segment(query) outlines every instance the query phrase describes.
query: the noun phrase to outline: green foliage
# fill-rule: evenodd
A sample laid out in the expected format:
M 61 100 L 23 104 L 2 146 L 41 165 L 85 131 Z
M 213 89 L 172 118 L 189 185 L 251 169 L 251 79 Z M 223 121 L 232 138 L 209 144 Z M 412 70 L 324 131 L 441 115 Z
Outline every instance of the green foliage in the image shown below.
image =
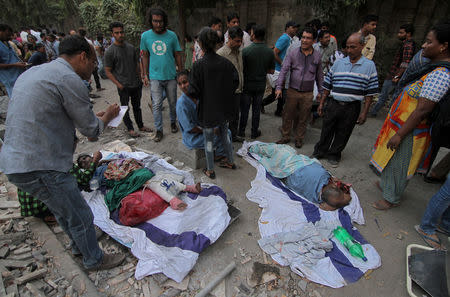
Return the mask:
M 109 24 L 114 21 L 118 21 L 124 23 L 126 35 L 128 41 L 136 45 L 139 41 L 140 35 L 144 30 L 143 24 L 135 14 L 134 4 L 130 1 L 110 0 L 89 0 L 81 3 L 79 7 L 81 17 L 85 26 L 92 37 L 96 37 L 97 33 L 102 33 L 106 36 L 110 36 Z
M 69 13 L 70 9 L 75 7 L 66 2 L 73 2 L 73 0 L 27 0 L 2 0 L 2 3 L 0 11 L 0 22 L 7 23 L 13 27 L 13 29 L 19 29 L 20 26 L 32 26 L 39 27 L 44 25 L 48 26 L 57 25 L 62 22 Z

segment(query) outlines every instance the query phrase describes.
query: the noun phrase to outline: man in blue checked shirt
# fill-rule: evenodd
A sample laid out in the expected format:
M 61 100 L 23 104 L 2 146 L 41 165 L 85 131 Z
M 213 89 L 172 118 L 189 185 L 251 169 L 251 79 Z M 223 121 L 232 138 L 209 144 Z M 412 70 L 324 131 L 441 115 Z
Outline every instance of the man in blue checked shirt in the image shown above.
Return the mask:
M 363 125 L 366 120 L 367 114 L 371 104 L 373 96 L 378 93 L 378 81 L 376 68 L 374 62 L 362 56 L 362 50 L 365 44 L 363 36 L 359 33 L 354 33 L 347 39 L 347 50 L 348 56 L 335 62 L 325 78 L 323 85 L 324 91 L 318 109 L 319 116 L 324 116 L 320 140 L 315 146 L 313 157 L 318 158 L 322 158 L 327 157 L 328 161 L 333 167 L 337 167 L 341 158 L 341 154 L 345 147 L 350 137 L 355 124 Z M 330 95 L 330 99 L 325 109 L 324 107 L 325 99 Z M 361 100 L 365 102 L 362 112 L 361 111 Z

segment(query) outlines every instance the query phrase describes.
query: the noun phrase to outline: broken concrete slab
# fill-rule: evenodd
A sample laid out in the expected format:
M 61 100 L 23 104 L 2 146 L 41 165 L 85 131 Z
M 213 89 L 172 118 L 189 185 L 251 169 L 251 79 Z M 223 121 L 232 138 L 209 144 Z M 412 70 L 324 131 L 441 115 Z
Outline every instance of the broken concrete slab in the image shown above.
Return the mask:
M 43 268 L 27 274 L 23 275 L 22 277 L 16 278 L 15 282 L 20 285 L 28 282 L 32 280 L 44 277 L 45 274 L 46 276 L 47 270 L 46 268 Z

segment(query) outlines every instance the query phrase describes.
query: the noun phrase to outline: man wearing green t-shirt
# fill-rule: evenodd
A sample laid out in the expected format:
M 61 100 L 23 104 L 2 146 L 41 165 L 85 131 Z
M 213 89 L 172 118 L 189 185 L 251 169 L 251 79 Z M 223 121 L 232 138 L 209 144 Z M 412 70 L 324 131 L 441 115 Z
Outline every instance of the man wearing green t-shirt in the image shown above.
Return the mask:
M 144 72 L 143 82 L 146 87 L 150 84 L 152 99 L 153 114 L 156 130 L 155 142 L 159 142 L 163 137 L 162 105 L 163 101 L 163 90 L 166 93 L 169 103 L 171 127 L 172 134 L 178 131 L 176 123 L 176 95 L 177 87 L 175 62 L 179 72 L 183 70 L 182 59 L 182 51 L 176 34 L 172 31 L 167 29 L 168 18 L 166 13 L 161 9 L 153 9 L 150 11 L 151 29 L 142 34 L 141 39 L 140 47 L 143 53 L 142 57 Z
M 239 136 L 244 137 L 249 113 L 250 106 L 252 106 L 252 119 L 251 138 L 254 139 L 260 136 L 259 124 L 261 107 L 266 84 L 266 76 L 268 73 L 273 74 L 275 67 L 275 59 L 273 51 L 268 46 L 264 44 L 264 41 L 266 30 L 263 25 L 256 25 L 252 27 L 250 36 L 253 43 L 249 46 L 243 49 L 242 57 L 243 55 L 244 81 L 244 97 L 241 104 L 241 113 L 239 131 Z

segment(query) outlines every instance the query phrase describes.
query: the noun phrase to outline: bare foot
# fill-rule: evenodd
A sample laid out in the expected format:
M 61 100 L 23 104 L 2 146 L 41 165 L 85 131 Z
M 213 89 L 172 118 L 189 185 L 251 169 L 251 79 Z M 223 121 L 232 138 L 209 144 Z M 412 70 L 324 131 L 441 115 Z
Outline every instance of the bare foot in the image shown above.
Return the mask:
M 141 131 L 144 132 L 153 132 L 153 129 L 152 129 L 148 127 L 144 126 L 138 129 Z

